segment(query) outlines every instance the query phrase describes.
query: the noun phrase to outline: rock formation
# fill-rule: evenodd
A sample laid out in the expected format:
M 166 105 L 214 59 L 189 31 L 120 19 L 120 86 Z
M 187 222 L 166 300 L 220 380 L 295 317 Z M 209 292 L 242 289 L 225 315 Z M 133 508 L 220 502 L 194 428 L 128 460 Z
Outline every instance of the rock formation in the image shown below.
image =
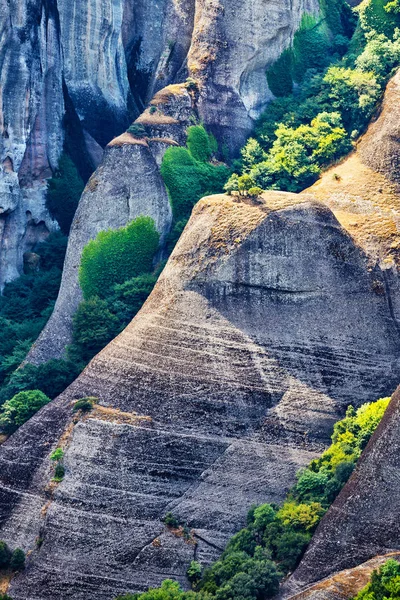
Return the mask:
M 385 555 L 377 556 L 356 567 L 338 572 L 316 584 L 311 585 L 301 592 L 291 597 L 291 600 L 350 600 L 356 596 L 369 582 L 373 571 L 380 568 L 387 560 L 392 559 L 400 561 L 400 552 L 394 552 Z
M 368 259 L 325 206 L 303 196 L 301 204 L 295 194 L 272 192 L 264 195 L 262 204 L 252 205 L 224 196 L 204 198 L 197 206 L 185 231 L 147 303 L 127 329 L 99 354 L 68 390 L 29 421 L 0 448 L 1 539 L 31 551 L 26 571 L 11 582 L 10 593 L 15 600 L 24 598 L 29 587 L 30 600 L 56 597 L 90 599 L 95 591 L 99 599 L 161 583 L 168 576 L 185 583 L 185 570 L 193 556 L 205 564 L 220 553 L 228 537 L 243 524 L 250 504 L 282 500 L 298 468 L 308 463 L 328 442 L 332 425 L 350 402 L 360 404 L 388 393 L 399 379 L 400 367 L 396 361 L 400 344 L 385 292 L 381 293 L 382 269 L 368 270 Z M 66 478 L 58 485 L 51 483 L 50 453 L 58 444 L 65 448 Z M 193 530 L 189 541 L 165 527 L 160 520 L 169 509 Z M 88 395 L 99 398 L 93 412 L 82 418 L 72 416 L 73 401 Z
M 302 561 L 287 585 L 287 594 L 306 586 L 344 568 L 350 568 L 378 554 L 383 554 L 400 549 L 400 501 L 398 491 L 399 487 L 400 433 L 400 387 L 394 395 L 385 415 L 363 454 L 351 478 L 321 522 Z
M 202 82 L 199 109 L 201 117 L 231 149 L 236 149 L 250 131 L 253 122 L 271 96 L 266 87 L 265 70 L 290 43 L 304 12 L 318 12 L 318 0 L 300 0 L 283 6 L 277 1 L 266 10 L 264 0 L 225 4 L 222 0 L 163 0 L 159 2 L 114 0 L 83 2 L 76 0 L 54 0 L 31 3 L 26 0 L 1 0 L 0 7 L 2 37 L 0 44 L 0 72 L 2 84 L 0 99 L 0 254 L 0 287 L 21 273 L 24 253 L 56 227 L 45 206 L 46 180 L 55 172 L 65 139 L 65 122 L 74 118 L 75 129 L 80 129 L 80 150 L 93 170 L 98 164 L 101 149 L 143 111 L 155 92 L 172 83 L 183 83 L 189 74 Z M 76 155 L 78 166 L 82 161 Z

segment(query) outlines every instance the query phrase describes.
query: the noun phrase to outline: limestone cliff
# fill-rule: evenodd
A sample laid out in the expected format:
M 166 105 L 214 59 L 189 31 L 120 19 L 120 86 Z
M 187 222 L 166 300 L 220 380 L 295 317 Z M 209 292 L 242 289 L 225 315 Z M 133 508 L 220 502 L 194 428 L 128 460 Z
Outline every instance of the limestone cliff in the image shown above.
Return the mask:
M 266 86 L 265 70 L 289 44 L 304 12 L 318 12 L 318 0 L 297 0 L 293 3 L 267 3 L 263 0 L 225 3 L 221 0 L 172 0 L 148 1 L 108 0 L 84 2 L 77 0 L 41 0 L 35 3 L 24 0 L 0 0 L 0 126 L 2 135 L 0 139 L 0 286 L 21 274 L 24 253 L 56 227 L 45 207 L 46 181 L 56 169 L 65 139 L 65 119 L 72 120 L 81 133 L 81 149 L 94 169 L 98 164 L 99 151 L 145 109 L 155 92 L 172 83 L 183 83 L 189 74 L 202 82 L 199 109 L 201 117 L 230 149 L 236 149 L 250 131 L 253 121 L 271 96 Z
M 228 537 L 242 525 L 250 504 L 282 500 L 299 467 L 309 462 L 328 442 L 332 425 L 350 402 L 362 403 L 388 393 L 399 379 L 399 338 L 384 290 L 381 294 L 382 269 L 368 269 L 368 258 L 325 206 L 306 197 L 300 205 L 295 194 L 271 192 L 256 206 L 223 196 L 205 198 L 197 205 L 191 219 L 150 298 L 128 328 L 100 353 L 67 391 L 28 422 L 0 448 L 1 538 L 31 551 L 26 571 L 11 582 L 10 593 L 15 600 L 24 598 L 29 587 L 30 600 L 60 597 L 90 600 L 95 589 L 97 598 L 105 599 L 125 590 L 141 590 L 171 576 L 185 584 L 185 568 L 194 556 L 205 564 L 220 553 Z M 65 448 L 66 478 L 57 486 L 51 485 L 50 451 L 59 443 Z M 170 509 L 193 530 L 188 541 L 164 526 L 160 519 Z M 88 395 L 98 397 L 96 409 L 86 418 L 73 418 L 73 400 Z M 38 548 L 35 539 L 44 540 Z

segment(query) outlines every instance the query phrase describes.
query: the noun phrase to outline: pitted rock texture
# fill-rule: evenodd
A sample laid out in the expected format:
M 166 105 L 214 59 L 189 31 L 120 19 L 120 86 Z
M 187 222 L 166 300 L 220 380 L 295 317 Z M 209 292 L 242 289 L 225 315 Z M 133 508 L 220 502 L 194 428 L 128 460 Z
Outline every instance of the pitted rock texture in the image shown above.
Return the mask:
M 383 554 L 400 549 L 400 499 L 398 494 L 400 477 L 399 463 L 400 455 L 400 388 L 397 389 L 381 422 L 358 463 L 355 472 L 321 522 L 301 563 L 287 584 L 287 595 L 344 568 L 350 568 L 378 554 Z
M 66 346 L 71 340 L 72 318 L 82 298 L 78 277 L 79 266 L 84 246 L 101 231 L 118 228 L 125 225 L 140 215 L 151 216 L 161 236 L 160 241 L 162 247 L 170 228 L 172 215 L 168 197 L 156 162 L 147 143 L 136 139 L 129 134 L 125 134 L 107 147 L 103 161 L 89 181 L 80 202 L 71 228 L 60 291 L 52 316 L 28 355 L 27 360 L 33 363 L 40 363 L 52 357 L 63 356 Z
M 0 225 L 0 286 L 21 274 L 24 253 L 56 227 L 45 206 L 46 180 L 54 173 L 65 141 L 63 117 L 73 118 L 81 131 L 82 150 L 94 170 L 98 164 L 98 152 L 115 136 L 125 130 L 130 121 L 140 115 L 156 92 L 173 83 L 183 83 L 189 74 L 200 82 L 199 112 L 202 119 L 230 149 L 236 151 L 250 131 L 255 119 L 271 98 L 264 71 L 289 46 L 304 12 L 318 13 L 318 0 L 297 0 L 293 3 L 267 3 L 263 0 L 244 0 L 226 3 L 221 0 L 92 0 L 41 0 L 35 3 L 25 0 L 0 0 L 0 76 L 2 85 L 0 99 Z
M 400 127 L 400 70 L 397 73 L 388 84 L 378 119 L 370 125 L 367 133 L 363 138 L 358 148 L 359 153 L 363 162 L 368 166 L 385 175 L 396 184 L 400 184 L 400 155 L 399 151 Z
M 300 204 L 295 194 L 272 192 L 264 195 L 262 204 L 252 205 L 224 196 L 205 198 L 197 205 L 189 223 L 148 301 L 126 330 L 104 349 L 65 393 L 42 410 L 0 447 L 0 538 L 31 551 L 25 572 L 12 581 L 9 593 L 16 600 L 22 600 L 29 588 L 30 600 L 65 598 L 89 600 L 94 592 L 102 600 L 122 592 L 142 590 L 171 576 L 186 585 L 185 571 L 193 556 L 205 564 L 220 554 L 229 536 L 243 525 L 250 504 L 282 500 L 294 480 L 295 474 L 328 444 L 333 422 L 342 416 L 348 403 L 360 404 L 388 393 L 399 376 L 399 338 L 384 294 L 376 294 L 373 282 L 383 276 L 378 268 L 370 272 L 367 258 L 326 207 L 309 199 Z M 72 402 L 86 395 L 95 396 L 111 417 L 105 420 L 94 413 L 73 423 Z M 65 448 L 66 477 L 61 484 L 46 492 L 51 476 L 49 455 L 58 443 Z M 191 540 L 185 541 L 160 521 L 169 509 L 192 529 Z M 135 424 L 121 419 L 120 410 L 144 417 Z M 41 548 L 36 548 L 35 538 L 43 538 Z
M 349 600 L 353 598 L 369 583 L 373 571 L 378 569 L 390 559 L 396 560 L 400 562 L 400 552 L 394 552 L 381 556 L 377 556 L 366 562 L 351 569 L 343 570 L 320 582 L 310 586 L 302 592 L 290 597 L 290 600 Z

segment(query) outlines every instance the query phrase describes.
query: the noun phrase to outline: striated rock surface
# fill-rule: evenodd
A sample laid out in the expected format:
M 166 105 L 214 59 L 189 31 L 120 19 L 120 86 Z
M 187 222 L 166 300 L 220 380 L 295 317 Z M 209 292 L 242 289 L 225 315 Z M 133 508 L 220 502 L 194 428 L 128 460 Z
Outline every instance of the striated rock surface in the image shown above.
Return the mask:
M 299 205 L 295 194 L 271 192 L 256 206 L 222 196 L 205 198 L 197 205 L 185 231 L 147 303 L 125 331 L 100 353 L 66 392 L 41 411 L 0 447 L 0 538 L 31 552 L 25 572 L 12 581 L 9 594 L 16 600 L 23 600 L 28 588 L 30 600 L 68 598 L 87 600 L 93 596 L 106 600 L 120 592 L 142 590 L 171 576 L 185 584 L 185 570 L 193 557 L 206 564 L 221 552 L 228 537 L 242 526 L 250 504 L 283 499 L 299 468 L 307 464 L 328 443 L 332 425 L 350 402 L 358 404 L 389 393 L 399 378 L 400 339 L 384 293 L 377 293 L 374 281 L 382 281 L 382 269 L 368 270 L 368 259 L 327 208 L 309 198 Z M 65 449 L 66 476 L 60 485 L 51 484 L 50 452 L 59 444 Z M 170 509 L 192 529 L 189 541 L 165 527 L 160 520 Z M 98 397 L 98 406 L 86 417 L 73 419 L 72 402 L 87 395 Z
M 325 579 L 320 582 L 310 586 L 303 591 L 295 595 L 290 597 L 290 600 L 349 600 L 353 598 L 369 583 L 373 571 L 380 568 L 387 560 L 392 559 L 400 561 L 400 552 L 394 552 L 381 556 L 377 556 L 366 562 L 353 568 L 341 571 Z
M 358 151 L 363 162 L 375 170 L 385 175 L 396 184 L 400 184 L 400 156 L 399 152 L 400 126 L 400 70 L 397 73 L 388 84 L 380 112 L 376 121 L 370 125 L 368 131 L 359 144 Z
M 273 97 L 269 90 L 265 74 L 267 68 L 273 64 L 290 44 L 304 13 L 318 14 L 320 5 L 314 0 L 297 0 L 290 2 L 259 0 L 242 0 L 238 2 L 225 2 L 221 0 L 196 0 L 195 23 L 187 62 L 189 74 L 202 82 L 199 111 L 203 120 L 229 148 L 234 150 L 245 141 L 257 117 Z

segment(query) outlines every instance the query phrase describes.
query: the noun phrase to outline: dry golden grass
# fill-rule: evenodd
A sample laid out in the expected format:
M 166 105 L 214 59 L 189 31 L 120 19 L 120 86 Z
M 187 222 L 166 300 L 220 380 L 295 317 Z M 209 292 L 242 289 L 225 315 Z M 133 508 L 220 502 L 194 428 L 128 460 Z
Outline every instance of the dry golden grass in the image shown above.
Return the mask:
M 136 413 L 124 412 L 115 408 L 102 406 L 96 403 L 91 411 L 83 414 L 80 420 L 84 421 L 88 419 L 96 419 L 112 423 L 133 425 L 137 425 L 141 423 L 152 423 L 152 418 L 148 416 L 143 416 Z
M 376 172 L 363 164 L 357 154 L 354 153 L 340 164 L 328 169 L 322 176 L 306 193 L 311 193 L 330 208 L 340 223 L 350 234 L 359 246 L 363 248 L 370 256 L 378 259 L 382 262 L 393 262 L 400 265 L 400 196 L 398 188 L 383 175 Z
M 9 569 L 5 570 L 0 571 L 0 593 L 2 594 L 6 594 L 13 575 L 12 571 Z
M 170 138 L 154 137 L 150 138 L 148 140 L 149 144 L 150 143 L 154 142 L 163 143 L 168 145 L 179 146 L 178 142 Z
M 135 122 L 139 124 L 152 126 L 159 125 L 172 125 L 179 124 L 179 121 L 171 116 L 165 115 L 161 113 L 157 112 L 152 114 L 148 111 L 143 112 Z
M 113 147 L 115 146 L 120 147 L 124 145 L 138 145 L 147 146 L 147 140 L 142 138 L 137 138 L 127 132 L 126 132 L 113 139 L 108 145 L 108 147 Z
M 354 597 L 366 586 L 370 579 L 373 570 L 378 568 L 384 564 L 390 557 L 400 561 L 400 552 L 394 552 L 383 556 L 378 556 L 352 569 L 347 569 L 337 573 L 309 587 L 304 591 L 292 596 L 290 600 L 307 600 L 307 598 L 313 598 L 315 594 L 319 597 L 330 598 L 333 600 L 337 600 L 341 599 L 346 600 Z
M 173 96 L 181 96 L 188 92 L 184 84 L 171 84 L 162 89 L 155 94 L 150 103 L 153 107 L 154 105 L 165 104 L 169 102 Z

